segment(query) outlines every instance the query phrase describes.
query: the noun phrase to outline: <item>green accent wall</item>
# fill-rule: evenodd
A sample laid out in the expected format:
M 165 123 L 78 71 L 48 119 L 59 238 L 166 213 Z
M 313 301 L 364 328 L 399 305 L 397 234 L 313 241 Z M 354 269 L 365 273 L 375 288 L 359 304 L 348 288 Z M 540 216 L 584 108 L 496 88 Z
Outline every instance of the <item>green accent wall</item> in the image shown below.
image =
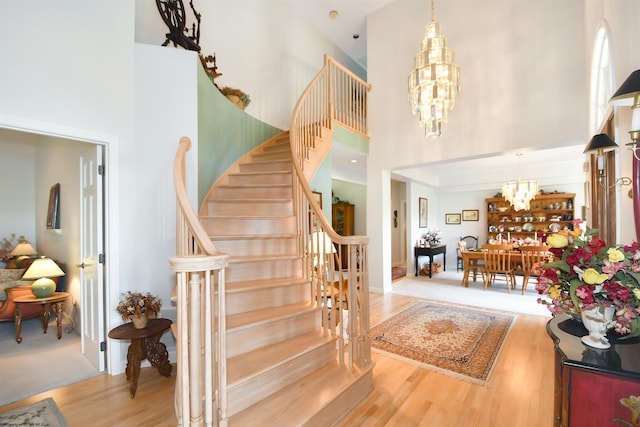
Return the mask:
M 367 154 L 369 153 L 369 140 L 342 127 L 336 124 L 334 127 L 333 136 L 333 140 L 338 141 L 342 144 Z
M 283 131 L 250 116 L 225 98 L 213 84 L 203 69 L 199 66 L 198 77 L 198 205 L 201 206 L 208 191 L 215 181 L 233 164 L 242 156 L 268 139 Z

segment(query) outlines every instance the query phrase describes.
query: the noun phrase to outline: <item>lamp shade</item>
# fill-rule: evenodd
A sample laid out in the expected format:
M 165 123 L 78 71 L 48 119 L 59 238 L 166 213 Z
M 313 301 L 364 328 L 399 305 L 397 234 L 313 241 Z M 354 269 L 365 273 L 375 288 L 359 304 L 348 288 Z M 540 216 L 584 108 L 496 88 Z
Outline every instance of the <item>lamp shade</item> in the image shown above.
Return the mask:
M 14 257 L 23 256 L 35 255 L 37 252 L 33 246 L 27 242 L 21 242 L 16 245 L 12 251 L 11 250 L 10 256 Z
M 600 151 L 609 151 L 618 148 L 618 144 L 614 141 L 606 134 L 598 134 L 593 136 L 586 147 L 583 153 L 596 153 Z
M 634 100 L 640 93 L 640 70 L 636 70 L 630 74 L 630 75 L 622 84 L 609 100 L 610 104 L 618 106 L 634 106 Z
M 38 298 L 45 298 L 50 296 L 55 292 L 56 286 L 55 282 L 49 278 L 64 276 L 65 274 L 60 268 L 52 259 L 43 257 L 34 261 L 24 274 L 22 279 L 38 279 L 32 285 L 32 293 Z

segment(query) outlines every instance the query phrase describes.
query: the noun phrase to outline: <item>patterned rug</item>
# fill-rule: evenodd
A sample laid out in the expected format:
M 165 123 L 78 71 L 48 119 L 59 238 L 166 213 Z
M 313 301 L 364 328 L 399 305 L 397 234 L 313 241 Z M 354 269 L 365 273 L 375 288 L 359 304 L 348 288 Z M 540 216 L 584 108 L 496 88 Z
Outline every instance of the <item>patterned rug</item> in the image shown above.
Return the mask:
M 34 426 L 45 427 L 66 427 L 68 426 L 64 418 L 52 398 L 48 398 L 32 404 L 22 407 L 0 414 L 0 426 L 5 427 L 14 426 L 29 427 Z
M 416 303 L 407 309 L 371 329 L 372 348 L 376 351 L 478 384 L 486 384 L 499 353 L 515 316 L 494 312 L 424 301 Z

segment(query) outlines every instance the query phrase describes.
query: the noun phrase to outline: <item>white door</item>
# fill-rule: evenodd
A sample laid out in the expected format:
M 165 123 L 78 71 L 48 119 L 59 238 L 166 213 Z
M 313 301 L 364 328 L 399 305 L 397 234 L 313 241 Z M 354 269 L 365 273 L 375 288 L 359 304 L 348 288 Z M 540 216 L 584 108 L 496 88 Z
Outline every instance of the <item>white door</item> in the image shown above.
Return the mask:
M 80 256 L 81 260 L 80 269 L 81 291 L 81 312 L 82 352 L 100 372 L 105 370 L 106 362 L 105 351 L 100 348 L 105 339 L 104 324 L 104 278 L 103 211 L 103 145 L 92 145 L 83 152 L 80 158 L 81 178 L 80 177 L 81 193 Z

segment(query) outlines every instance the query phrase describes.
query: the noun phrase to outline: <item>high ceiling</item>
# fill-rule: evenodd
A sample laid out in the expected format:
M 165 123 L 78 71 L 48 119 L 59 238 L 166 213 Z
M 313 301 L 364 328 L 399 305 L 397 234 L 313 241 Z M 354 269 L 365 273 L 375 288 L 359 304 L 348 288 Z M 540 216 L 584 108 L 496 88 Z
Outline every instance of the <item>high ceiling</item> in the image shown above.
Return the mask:
M 367 43 L 366 16 L 395 0 L 289 0 L 290 6 L 299 11 L 312 26 L 322 33 L 349 56 L 366 70 L 367 66 Z M 443 162 L 395 171 L 396 175 L 408 177 L 427 177 L 428 183 L 440 188 L 453 188 L 459 186 L 459 176 L 475 176 L 474 181 L 479 185 L 494 185 L 506 176 L 510 179 L 517 179 L 518 169 L 515 153 L 505 153 L 504 155 L 449 162 Z M 529 169 L 541 183 L 546 179 L 551 181 L 562 170 L 558 167 L 549 167 L 550 159 L 575 159 L 571 165 L 563 165 L 573 170 L 581 169 L 582 158 L 582 147 L 575 146 L 540 150 L 527 152 L 522 162 L 522 178 L 526 180 Z M 337 147 L 332 151 L 333 169 L 342 171 L 341 176 L 362 176 L 361 183 L 366 182 L 366 155 L 347 148 Z M 338 16 L 332 17 L 331 11 L 336 11 Z

